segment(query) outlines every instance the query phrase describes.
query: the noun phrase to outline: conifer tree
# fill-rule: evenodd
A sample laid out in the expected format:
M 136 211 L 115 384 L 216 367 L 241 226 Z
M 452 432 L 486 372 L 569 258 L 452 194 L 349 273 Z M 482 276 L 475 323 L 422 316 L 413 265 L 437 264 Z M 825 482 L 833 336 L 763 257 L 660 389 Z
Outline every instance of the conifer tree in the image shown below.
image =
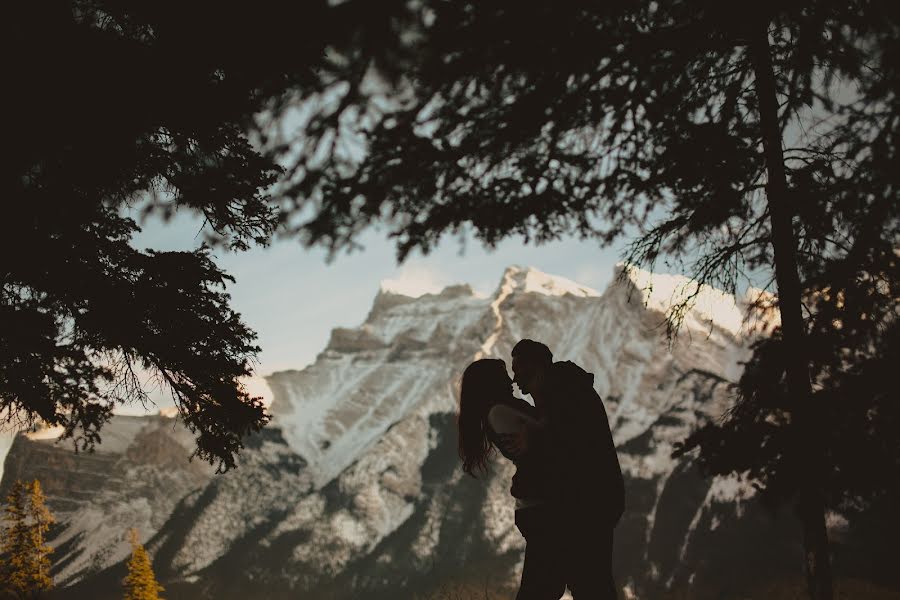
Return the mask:
M 7 505 L 4 516 L 5 532 L 0 550 L 0 569 L 7 587 L 23 597 L 37 597 L 40 592 L 52 589 L 53 583 L 50 574 L 50 563 L 49 556 L 54 550 L 44 543 L 45 535 L 55 520 L 45 504 L 45 500 L 39 481 L 35 479 L 30 484 L 17 480 L 7 498 Z
M 160 600 L 160 594 L 165 589 L 157 582 L 149 556 L 143 546 L 138 540 L 138 533 L 136 529 L 131 529 L 128 534 L 132 549 L 132 554 L 128 564 L 128 574 L 125 580 L 125 591 L 124 600 Z
M 20 3 L 7 14 L 9 42 L 23 52 L 7 77 L 19 91 L 9 111 L 17 117 L 4 134 L 17 156 L 4 164 L 4 235 L 0 237 L 0 418 L 29 425 L 39 420 L 64 428 L 64 434 L 86 450 L 94 446 L 115 405 L 149 400 L 143 373 L 150 373 L 171 390 L 184 422 L 197 437 L 197 455 L 226 469 L 233 467 L 244 436 L 260 429 L 268 420 L 262 400 L 247 393 L 239 380 L 252 372 L 255 334 L 232 308 L 225 286 L 230 279 L 217 265 L 208 248 L 185 252 L 141 250 L 132 241 L 140 226 L 137 215 L 191 213 L 204 217 L 203 237 L 211 244 L 240 250 L 268 240 L 278 219 L 266 200 L 265 189 L 275 180 L 280 168 L 254 150 L 244 131 L 247 121 L 289 83 L 305 77 L 305 56 L 318 56 L 322 29 L 311 2 L 278 7 L 280 33 L 274 33 L 271 11 L 231 4 L 75 0 L 67 3 Z M 59 89 L 79 89 L 67 102 L 58 102 Z
M 897 449 L 884 442 L 894 420 L 882 390 L 859 387 L 857 371 L 882 369 L 883 332 L 896 321 L 896 250 L 900 227 L 897 208 L 898 71 L 894 60 L 900 28 L 892 3 L 883 0 L 759 2 L 734 6 L 713 1 L 524 3 L 508 1 L 390 3 L 323 57 L 321 87 L 304 94 L 304 126 L 295 139 L 272 144 L 289 166 L 285 194 L 298 212 L 312 208 L 309 220 L 291 220 L 306 243 L 325 245 L 332 252 L 352 248 L 367 223 L 386 222 L 401 260 L 414 250 L 429 252 L 445 234 L 469 232 L 490 247 L 513 234 L 538 243 L 573 235 L 607 244 L 636 232 L 625 262 L 653 269 L 658 261 L 733 293 L 749 279 L 770 278 L 782 324 L 767 347 L 779 354 L 762 390 L 759 376 L 743 380 L 739 396 L 763 399 L 745 405 L 736 428 L 714 431 L 717 444 L 695 444 L 710 472 L 740 472 L 750 466 L 768 500 L 793 503 L 801 523 L 810 598 L 833 598 L 825 511 L 863 500 L 889 483 L 896 470 Z M 874 448 L 891 468 L 862 486 L 837 471 L 861 447 Z M 693 294 L 678 299 L 670 316 L 670 334 L 677 330 Z M 344 2 L 345 9 L 363 11 L 364 3 Z

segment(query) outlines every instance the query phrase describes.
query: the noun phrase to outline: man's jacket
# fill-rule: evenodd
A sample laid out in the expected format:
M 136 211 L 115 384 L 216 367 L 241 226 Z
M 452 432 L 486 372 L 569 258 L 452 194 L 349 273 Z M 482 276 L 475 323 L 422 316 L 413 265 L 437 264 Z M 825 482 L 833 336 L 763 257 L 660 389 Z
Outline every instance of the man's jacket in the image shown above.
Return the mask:
M 575 518 L 599 517 L 615 525 L 624 511 L 624 482 L 603 402 L 593 387 L 594 376 L 570 361 L 553 363 L 544 384 L 547 392 L 546 407 L 548 430 L 545 442 L 551 469 L 555 496 L 565 510 L 570 510 Z

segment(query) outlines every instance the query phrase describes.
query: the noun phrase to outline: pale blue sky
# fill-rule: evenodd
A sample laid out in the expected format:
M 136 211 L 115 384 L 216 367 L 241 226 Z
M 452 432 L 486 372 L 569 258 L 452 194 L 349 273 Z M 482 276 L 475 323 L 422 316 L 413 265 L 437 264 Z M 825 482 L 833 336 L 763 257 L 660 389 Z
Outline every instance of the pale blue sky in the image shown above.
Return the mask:
M 306 249 L 293 240 L 277 240 L 270 246 L 236 254 L 223 249 L 215 250 L 216 262 L 237 280 L 229 289 L 233 306 L 259 335 L 258 344 L 261 348 L 258 374 L 263 375 L 279 370 L 300 369 L 314 361 L 327 342 L 331 329 L 336 326 L 355 327 L 363 323 L 382 280 L 393 280 L 399 288 L 414 291 L 435 291 L 452 283 L 469 283 L 478 291 L 489 294 L 495 290 L 506 267 L 512 265 L 532 266 L 549 273 L 566 277 L 602 291 L 610 280 L 619 255 L 615 249 L 601 249 L 596 242 L 569 239 L 540 246 L 525 245 L 518 239 L 507 240 L 492 251 L 485 250 L 478 242 L 470 241 L 461 255 L 457 238 L 447 237 L 429 256 L 414 255 L 398 267 L 394 247 L 383 233 L 372 231 L 360 239 L 366 250 L 338 256 L 329 264 L 322 249 Z M 162 250 L 187 249 L 199 244 L 200 219 L 181 214 L 167 224 L 153 218 L 144 224 L 144 229 L 134 240 L 135 246 Z

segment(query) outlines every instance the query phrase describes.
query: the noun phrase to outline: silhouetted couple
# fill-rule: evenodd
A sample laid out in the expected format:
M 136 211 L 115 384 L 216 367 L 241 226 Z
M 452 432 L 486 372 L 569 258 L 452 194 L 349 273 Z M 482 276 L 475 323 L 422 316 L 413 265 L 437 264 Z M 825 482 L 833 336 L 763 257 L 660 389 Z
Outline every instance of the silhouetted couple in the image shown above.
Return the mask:
M 516 502 L 515 522 L 526 541 L 525 560 L 517 600 L 558 600 L 568 587 L 577 600 L 604 600 L 617 598 L 611 570 L 613 531 L 624 510 L 624 484 L 604 405 L 593 387 L 593 375 L 571 362 L 554 362 L 548 346 L 524 338 L 512 350 L 512 367 L 518 388 L 534 400 L 534 406 L 515 396 L 504 360 L 480 359 L 467 367 L 462 377 L 459 420 L 459 452 L 465 472 L 475 476 L 486 471 L 488 458 L 495 448 L 517 466 L 510 491 Z

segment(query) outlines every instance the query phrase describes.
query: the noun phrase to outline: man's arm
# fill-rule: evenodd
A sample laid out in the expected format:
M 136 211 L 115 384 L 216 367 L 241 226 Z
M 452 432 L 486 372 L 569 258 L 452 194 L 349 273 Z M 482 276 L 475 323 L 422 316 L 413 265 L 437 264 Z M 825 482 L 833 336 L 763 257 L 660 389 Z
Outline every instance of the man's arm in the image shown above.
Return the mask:
M 538 452 L 545 445 L 546 429 L 546 421 L 532 418 L 523 414 L 516 414 L 516 429 L 507 433 L 498 433 L 498 438 L 511 455 L 518 459 L 523 457 L 532 452 Z
M 542 445 L 542 437 L 546 423 L 541 420 L 533 418 L 528 415 L 501 404 L 494 407 L 489 414 L 489 420 L 493 429 L 497 433 L 498 441 L 503 447 L 504 453 L 516 459 L 522 458 Z

